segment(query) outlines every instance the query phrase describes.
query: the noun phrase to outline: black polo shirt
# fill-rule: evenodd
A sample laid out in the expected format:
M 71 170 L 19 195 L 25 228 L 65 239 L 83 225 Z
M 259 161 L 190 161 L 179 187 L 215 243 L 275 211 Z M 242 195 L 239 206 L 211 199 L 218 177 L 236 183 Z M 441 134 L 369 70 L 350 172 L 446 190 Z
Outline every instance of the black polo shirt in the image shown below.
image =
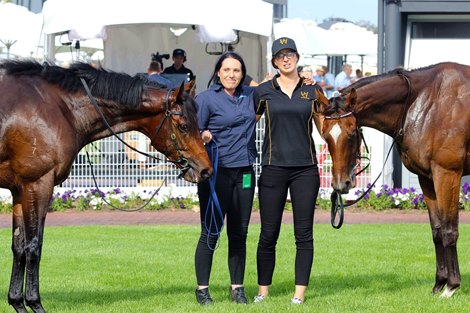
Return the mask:
M 313 119 L 313 108 L 316 97 L 315 89 L 322 92 L 321 88 L 317 84 L 313 85 L 305 85 L 300 77 L 291 98 L 282 91 L 277 81 L 277 76 L 271 80 L 264 83 L 255 88 L 254 99 L 256 115 L 265 114 L 265 132 L 262 149 L 262 165 L 291 166 L 303 166 L 312 165 L 317 163 L 315 147 L 312 132 L 314 128 Z
M 175 69 L 174 64 L 170 66 L 165 68 L 163 71 L 163 73 L 168 74 L 189 74 L 189 76 L 190 80 L 194 79 L 194 75 L 192 71 L 188 68 L 186 68 L 183 64 L 180 69 Z

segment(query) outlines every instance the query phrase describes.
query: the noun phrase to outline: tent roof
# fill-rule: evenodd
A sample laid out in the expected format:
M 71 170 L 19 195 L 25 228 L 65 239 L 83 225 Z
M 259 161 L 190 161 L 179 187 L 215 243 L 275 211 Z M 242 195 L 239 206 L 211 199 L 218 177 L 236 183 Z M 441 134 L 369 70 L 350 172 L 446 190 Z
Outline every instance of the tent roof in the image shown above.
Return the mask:
M 275 38 L 286 36 L 295 40 L 300 55 L 377 55 L 377 35 L 363 28 L 351 23 L 337 23 L 332 25 L 328 31 L 318 26 L 314 21 L 299 19 L 284 19 L 280 22 L 274 24 L 274 34 Z
M 49 0 L 44 3 L 43 9 L 44 21 L 44 33 L 49 34 L 59 33 L 71 30 L 84 28 L 88 31 L 93 30 L 100 31 L 106 25 L 136 24 L 155 23 L 193 25 L 216 25 L 265 36 L 270 36 L 272 32 L 273 8 L 272 4 L 259 0 L 239 0 L 235 3 L 229 0 L 180 0 L 176 1 L 150 0 L 135 0 L 131 1 L 117 0 L 82 0 L 78 2 L 72 2 L 64 0 Z

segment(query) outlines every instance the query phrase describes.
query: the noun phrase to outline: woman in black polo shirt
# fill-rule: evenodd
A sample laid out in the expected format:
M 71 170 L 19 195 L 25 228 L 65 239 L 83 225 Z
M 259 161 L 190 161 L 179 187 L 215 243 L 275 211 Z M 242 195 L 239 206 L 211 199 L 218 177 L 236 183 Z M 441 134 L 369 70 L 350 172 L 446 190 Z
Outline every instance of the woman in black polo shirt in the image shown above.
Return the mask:
M 257 252 L 257 263 L 259 291 L 253 302 L 262 302 L 268 295 L 268 289 L 271 284 L 275 265 L 276 252 L 275 248 L 279 235 L 284 207 L 289 191 L 293 209 L 294 227 L 296 247 L 295 268 L 295 289 L 291 304 L 303 304 L 305 291 L 308 285 L 313 261 L 313 224 L 315 204 L 320 184 L 314 141 L 312 136 L 313 126 L 313 102 L 316 97 L 315 90 L 322 90 L 317 84 L 309 85 L 304 83 L 297 70 L 299 56 L 295 43 L 292 39 L 284 37 L 275 40 L 272 46 L 272 65 L 280 72 L 273 79 L 262 84 L 256 88 L 254 96 L 257 119 L 264 113 L 266 121 L 265 134 L 262 149 L 262 169 L 258 184 L 261 222 L 261 230 Z

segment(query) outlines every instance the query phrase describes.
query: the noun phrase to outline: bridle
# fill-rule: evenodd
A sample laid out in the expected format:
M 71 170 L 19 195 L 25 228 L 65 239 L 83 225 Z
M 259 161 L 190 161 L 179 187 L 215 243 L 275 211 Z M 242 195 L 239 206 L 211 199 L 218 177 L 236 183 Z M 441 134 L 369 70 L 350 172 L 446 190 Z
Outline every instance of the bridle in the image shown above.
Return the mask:
M 165 106 L 165 116 L 161 120 L 155 131 L 154 135 L 151 138 L 151 144 L 155 141 L 157 136 L 165 121 L 168 120 L 171 132 L 170 137 L 174 144 L 177 152 L 178 158 L 177 160 L 173 160 L 168 158 L 168 161 L 179 166 L 181 171 L 179 177 L 181 177 L 190 169 L 190 165 L 188 160 L 182 156 L 182 151 L 179 146 L 177 140 L 171 120 L 171 116 L 177 115 L 181 116 L 184 114 L 181 112 L 171 111 L 169 108 L 170 97 L 172 90 L 168 90 L 164 100 Z M 112 134 L 115 137 L 128 148 L 138 153 L 146 156 L 152 159 L 158 160 L 160 159 L 145 152 L 139 150 L 133 147 L 127 143 L 116 134 L 107 121 L 106 118 L 97 103 L 95 98 L 93 97 L 89 88 L 86 82 L 82 77 L 80 79 L 91 102 L 94 106 L 96 110 L 99 114 L 104 123 L 107 128 Z
M 339 229 L 342 225 L 344 218 L 344 208 L 355 204 L 365 197 L 375 185 L 382 174 L 391 152 L 395 143 L 404 133 L 404 126 L 406 118 L 408 106 L 411 100 L 412 94 L 412 83 L 408 76 L 403 71 L 399 71 L 397 75 L 404 79 L 407 86 L 407 96 L 400 115 L 399 124 L 399 128 L 393 139 L 393 141 L 386 156 L 383 166 L 379 174 L 372 184 L 370 184 L 366 191 L 353 201 L 346 204 L 343 204 L 342 196 L 335 190 L 332 191 L 331 198 L 332 205 L 331 212 L 331 223 L 334 228 Z M 341 119 L 353 115 L 356 119 L 356 125 L 358 125 L 357 118 L 357 114 L 351 111 L 341 114 L 334 114 L 329 116 L 325 116 L 325 119 Z M 363 135 L 362 130 L 358 127 L 356 127 L 356 132 L 360 135 L 360 139 L 357 141 L 363 141 L 368 154 L 369 154 L 368 148 Z M 358 172 L 354 174 L 354 177 L 361 173 L 369 166 L 370 162 L 369 160 L 369 164 Z M 357 157 L 358 161 L 362 158 L 359 151 Z M 339 215 L 339 220 L 337 224 L 335 224 L 336 216 Z M 353 171 L 360 165 L 357 161 Z
M 382 169 L 380 173 L 377 177 L 372 184 L 370 184 L 366 191 L 361 194 L 358 198 L 351 202 L 344 204 L 342 198 L 341 194 L 335 190 L 332 191 L 330 199 L 332 204 L 331 209 L 331 224 L 333 228 L 338 229 L 342 226 L 344 219 L 344 208 L 355 204 L 364 198 L 370 191 L 372 189 L 382 173 L 391 151 L 392 151 L 393 143 L 389 150 Z M 368 168 L 370 164 L 370 160 L 367 156 L 362 156 L 360 149 L 361 143 L 363 142 L 368 156 L 370 153 L 361 128 L 356 126 L 355 130 L 357 134 L 358 146 L 359 147 L 358 152 L 356 156 L 356 164 L 352 171 L 354 172 L 353 177 L 354 179 Z M 336 114 L 325 116 L 325 119 L 336 120 L 351 116 L 356 119 L 356 125 L 358 125 L 357 119 L 357 115 L 352 111 L 341 114 Z M 361 160 L 365 159 L 368 161 L 367 165 L 357 172 L 354 171 L 360 166 Z M 335 222 L 338 215 L 338 223 Z
M 365 171 L 369 166 L 370 164 L 370 159 L 367 157 L 362 155 L 359 147 L 359 150 L 356 156 L 356 164 L 353 169 L 354 174 L 353 175 L 354 178 L 358 175 Z M 360 148 L 362 142 L 363 142 L 368 156 L 370 154 L 369 150 L 363 134 L 362 128 L 358 127 L 356 127 L 355 131 L 357 135 L 357 143 Z M 357 117 L 355 113 L 352 111 L 351 111 L 341 114 L 335 114 L 327 116 L 325 116 L 325 119 L 332 120 L 338 120 L 346 117 L 351 116 L 355 117 L 357 122 Z M 361 160 L 366 160 L 368 161 L 367 165 L 357 172 L 355 172 L 356 169 L 360 167 Z M 356 125 L 358 124 L 356 121 Z
M 168 159 L 168 161 L 180 166 L 181 172 L 179 177 L 185 176 L 183 175 L 190 169 L 190 165 L 188 160 L 182 156 L 182 153 L 177 140 L 176 134 L 174 131 L 173 125 L 171 121 L 171 116 L 183 116 L 183 112 L 170 111 L 169 106 L 169 101 L 172 90 L 168 90 L 164 100 L 165 106 L 165 116 L 161 120 L 155 131 L 154 135 L 151 138 L 150 144 L 155 141 L 158 134 L 164 123 L 167 119 L 171 131 L 170 134 L 170 138 L 173 142 L 178 156 L 178 160 L 174 160 Z

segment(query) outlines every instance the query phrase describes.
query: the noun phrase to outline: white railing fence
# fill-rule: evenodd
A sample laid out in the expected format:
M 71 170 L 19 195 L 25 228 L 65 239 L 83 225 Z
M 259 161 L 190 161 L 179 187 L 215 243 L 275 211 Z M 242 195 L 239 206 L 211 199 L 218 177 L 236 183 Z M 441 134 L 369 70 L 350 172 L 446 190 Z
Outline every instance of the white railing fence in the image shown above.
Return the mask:
M 78 155 L 72 167 L 70 175 L 59 187 L 68 189 L 85 188 L 95 188 L 95 181 L 100 188 L 127 187 L 157 188 L 161 185 L 165 186 L 194 188 L 196 186 L 178 177 L 180 171 L 170 162 L 165 161 L 165 157 L 150 146 L 149 141 L 145 136 L 137 132 L 130 132 L 119 135 L 125 142 L 156 157 L 160 160 L 155 160 L 138 154 L 122 144 L 116 137 L 109 137 L 87 145 Z M 321 183 L 321 188 L 331 188 L 331 159 L 326 144 L 316 139 L 316 147 Z M 257 124 L 256 135 L 256 142 L 259 154 L 255 164 L 255 171 L 258 179 L 261 170 L 260 162 L 261 154 L 261 147 L 264 134 L 264 121 L 262 120 Z M 371 170 L 369 169 L 357 178 L 357 188 L 366 188 L 371 181 Z M 90 156 L 91 166 L 86 156 L 86 150 Z M 369 150 L 372 154 L 373 148 L 369 146 Z

